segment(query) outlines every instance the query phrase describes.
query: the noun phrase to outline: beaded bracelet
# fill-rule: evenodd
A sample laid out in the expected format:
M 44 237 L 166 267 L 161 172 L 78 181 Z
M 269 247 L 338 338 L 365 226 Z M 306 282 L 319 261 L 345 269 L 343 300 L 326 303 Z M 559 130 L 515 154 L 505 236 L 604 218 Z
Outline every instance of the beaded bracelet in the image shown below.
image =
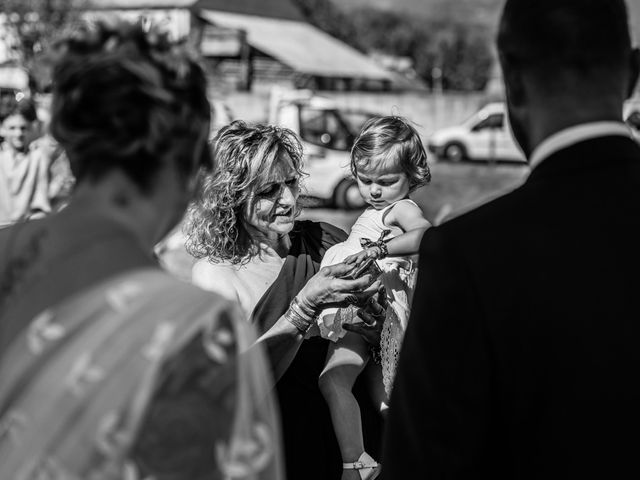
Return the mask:
M 389 255 L 387 243 L 382 240 L 378 240 L 380 241 L 376 242 L 376 246 L 380 249 L 380 254 L 379 259 L 387 257 Z
M 375 256 L 376 259 L 381 259 L 387 257 L 389 253 L 388 251 L 388 247 L 384 239 L 390 232 L 390 230 L 383 230 L 380 235 L 377 241 L 373 241 L 368 239 L 362 238 L 360 240 L 361 246 L 366 249 L 373 248 L 377 248 L 378 252 Z

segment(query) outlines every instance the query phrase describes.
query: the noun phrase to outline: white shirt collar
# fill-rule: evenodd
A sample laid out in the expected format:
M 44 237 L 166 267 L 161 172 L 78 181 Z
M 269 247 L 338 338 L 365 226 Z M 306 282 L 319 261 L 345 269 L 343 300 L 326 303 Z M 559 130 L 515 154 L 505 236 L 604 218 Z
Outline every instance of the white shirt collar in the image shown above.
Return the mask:
M 554 153 L 584 140 L 605 136 L 609 136 L 613 135 L 631 137 L 632 135 L 628 126 L 621 122 L 609 121 L 587 123 L 567 128 L 559 131 L 548 137 L 544 140 L 535 148 L 530 157 L 529 164 L 531 169 L 535 168 L 542 161 Z

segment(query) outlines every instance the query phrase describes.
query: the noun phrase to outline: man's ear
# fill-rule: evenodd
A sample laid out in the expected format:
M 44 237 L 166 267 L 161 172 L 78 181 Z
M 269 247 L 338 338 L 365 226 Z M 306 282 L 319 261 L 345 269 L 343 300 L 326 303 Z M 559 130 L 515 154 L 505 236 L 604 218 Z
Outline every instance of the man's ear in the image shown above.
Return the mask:
M 638 80 L 640 73 L 640 50 L 637 48 L 633 48 L 629 60 L 629 82 L 627 88 L 627 98 L 630 98 L 633 94 L 635 90 Z

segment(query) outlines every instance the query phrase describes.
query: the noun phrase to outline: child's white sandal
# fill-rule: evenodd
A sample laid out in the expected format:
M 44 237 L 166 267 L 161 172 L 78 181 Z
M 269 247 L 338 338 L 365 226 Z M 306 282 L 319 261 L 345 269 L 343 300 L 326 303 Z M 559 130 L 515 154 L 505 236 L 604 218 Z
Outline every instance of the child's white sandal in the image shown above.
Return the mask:
M 343 469 L 353 469 L 358 470 L 359 475 L 362 480 L 373 480 L 378 477 L 381 471 L 381 465 L 377 462 L 365 452 L 363 452 L 356 462 L 347 463 L 343 463 Z M 373 469 L 367 475 L 361 470 L 366 469 Z

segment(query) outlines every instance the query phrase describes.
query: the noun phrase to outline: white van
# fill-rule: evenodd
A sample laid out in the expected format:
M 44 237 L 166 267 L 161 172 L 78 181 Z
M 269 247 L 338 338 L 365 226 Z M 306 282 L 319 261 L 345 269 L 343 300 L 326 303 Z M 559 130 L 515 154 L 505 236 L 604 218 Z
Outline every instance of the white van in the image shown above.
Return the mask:
M 434 132 L 428 140 L 428 149 L 440 159 L 457 162 L 462 160 L 481 161 L 507 161 L 526 162 L 525 157 L 514 141 L 506 119 L 506 109 L 504 103 L 489 103 L 479 110 L 463 123 L 457 126 L 448 127 Z
M 306 90 L 287 90 L 273 89 L 270 99 L 268 123 L 292 129 L 300 137 L 304 151 L 304 160 L 303 169 L 308 175 L 303 180 L 303 187 L 305 194 L 322 200 L 324 204 L 343 209 L 353 209 L 363 207 L 365 203 L 358 191 L 357 185 L 351 174 L 349 153 L 354 140 L 364 123 L 376 114 L 340 108 L 333 100 L 317 96 Z

